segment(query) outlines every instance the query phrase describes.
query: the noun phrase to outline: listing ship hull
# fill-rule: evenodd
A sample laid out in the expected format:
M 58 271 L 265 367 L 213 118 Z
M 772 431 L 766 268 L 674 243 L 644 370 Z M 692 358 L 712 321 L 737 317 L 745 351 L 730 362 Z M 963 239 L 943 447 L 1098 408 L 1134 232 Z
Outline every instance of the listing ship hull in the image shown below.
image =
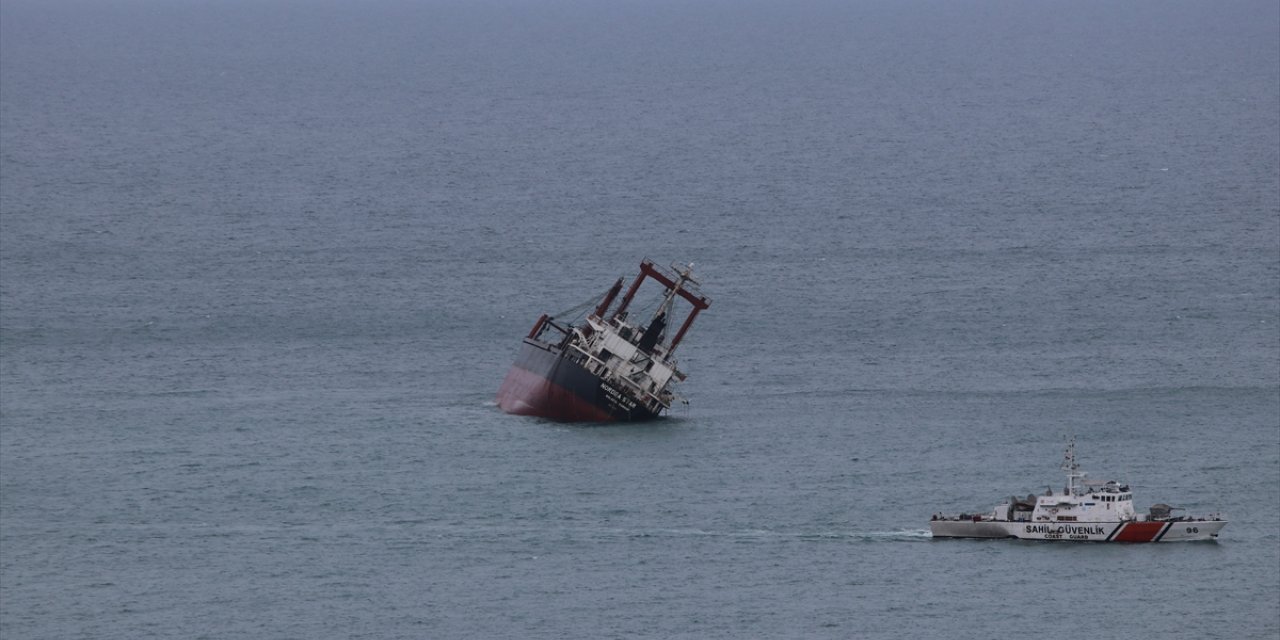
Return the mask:
M 635 405 L 607 383 L 570 358 L 557 347 L 526 338 L 515 362 L 507 374 L 498 392 L 497 401 L 499 408 L 510 414 L 534 416 L 562 422 L 602 422 L 651 420 L 659 416 L 643 407 Z
M 700 312 L 708 308 L 710 301 L 699 292 L 689 266 L 668 271 L 647 260 L 641 262 L 640 271 L 615 307 L 614 301 L 623 290 L 624 278 L 619 278 L 597 303 L 593 311 L 580 322 L 565 322 L 545 314 L 539 318 L 523 341 L 515 361 L 496 394 L 498 407 L 507 413 L 540 417 L 561 422 L 600 422 L 653 420 L 680 398 L 671 388 L 686 377 L 678 368 L 674 352 Z M 634 319 L 629 307 L 644 283 L 662 292 L 655 312 L 647 319 Z M 668 338 L 668 329 L 676 329 L 673 337 Z

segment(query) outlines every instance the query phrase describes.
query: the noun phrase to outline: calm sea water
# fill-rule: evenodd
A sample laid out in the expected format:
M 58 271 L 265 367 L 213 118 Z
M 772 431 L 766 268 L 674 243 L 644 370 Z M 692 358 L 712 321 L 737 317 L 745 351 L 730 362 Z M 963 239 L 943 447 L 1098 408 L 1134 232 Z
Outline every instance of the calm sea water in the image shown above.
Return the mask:
M 890 2 L 390 1 L 4 0 L 0 23 L 0 636 L 18 638 L 640 638 L 1157 637 L 1276 638 L 1280 633 L 1280 12 L 1273 1 Z M 689 403 L 658 424 L 600 427 L 555 424 L 501 414 L 492 397 L 533 320 L 596 296 L 642 259 L 693 261 L 713 304 L 681 348 Z M 1219 543 L 1140 546 L 929 540 L 930 513 L 988 508 L 1003 497 L 1061 486 L 1061 447 L 1073 433 L 1086 471 L 1132 483 L 1140 506 L 1162 501 L 1231 519 Z

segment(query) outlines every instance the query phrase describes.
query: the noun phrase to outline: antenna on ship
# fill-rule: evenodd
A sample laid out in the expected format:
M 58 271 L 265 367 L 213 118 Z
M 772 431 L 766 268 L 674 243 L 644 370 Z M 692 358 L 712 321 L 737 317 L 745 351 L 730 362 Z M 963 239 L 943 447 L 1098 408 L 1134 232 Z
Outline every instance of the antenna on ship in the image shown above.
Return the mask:
M 684 284 L 688 282 L 698 283 L 692 277 L 693 262 L 690 262 L 682 268 L 673 263 L 671 268 L 677 276 L 666 291 L 663 299 L 654 314 L 649 326 L 652 330 L 657 324 L 657 333 L 654 337 L 657 343 L 664 342 L 667 326 L 671 321 L 675 298 L 685 289 Z M 668 355 L 674 348 L 676 341 L 667 346 Z
M 1081 479 L 1085 474 L 1079 471 L 1080 467 L 1075 456 L 1075 437 L 1074 435 L 1069 438 L 1061 468 L 1067 472 L 1068 480 L 1067 494 L 1073 496 L 1077 494 L 1077 480 Z

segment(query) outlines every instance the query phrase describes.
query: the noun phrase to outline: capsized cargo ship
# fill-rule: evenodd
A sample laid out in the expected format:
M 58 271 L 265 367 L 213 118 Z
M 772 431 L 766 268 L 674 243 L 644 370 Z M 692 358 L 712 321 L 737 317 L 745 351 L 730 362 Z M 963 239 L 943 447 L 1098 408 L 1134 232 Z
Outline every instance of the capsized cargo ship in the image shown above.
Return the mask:
M 1151 505 L 1147 514 L 1139 514 L 1134 507 L 1131 487 L 1115 481 L 1088 481 L 1075 458 L 1075 438 L 1068 443 L 1062 467 L 1067 472 L 1067 483 L 1060 494 L 1055 495 L 1051 487 L 1043 496 L 1029 495 L 1026 499 L 1010 498 L 987 513 L 950 515 L 937 514 L 929 521 L 933 538 L 1014 538 L 1019 539 L 1088 542 L 1159 542 L 1215 540 L 1227 523 L 1220 515 L 1198 516 L 1172 514 L 1177 508 L 1162 503 Z
M 497 404 L 506 413 L 533 416 L 564 422 L 644 421 L 656 418 L 681 399 L 671 388 L 687 376 L 678 369 L 674 353 L 700 312 L 708 308 L 711 300 L 701 294 L 690 265 L 665 269 L 646 259 L 616 307 L 611 309 L 626 280 L 620 277 L 583 321 L 575 326 L 543 313 L 524 339 L 515 361 L 497 393 Z M 646 281 L 653 281 L 665 288 L 660 301 L 650 316 L 636 320 L 629 315 L 633 299 Z M 682 315 L 684 320 L 668 341 L 669 324 Z

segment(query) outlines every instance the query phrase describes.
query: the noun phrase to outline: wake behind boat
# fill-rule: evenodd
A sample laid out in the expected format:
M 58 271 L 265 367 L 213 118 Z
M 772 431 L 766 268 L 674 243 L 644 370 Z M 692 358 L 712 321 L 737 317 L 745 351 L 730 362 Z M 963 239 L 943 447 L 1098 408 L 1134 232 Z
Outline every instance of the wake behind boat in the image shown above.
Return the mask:
M 985 514 L 935 515 L 929 524 L 934 538 L 1006 538 L 1106 542 L 1155 542 L 1215 540 L 1227 522 L 1215 514 L 1207 517 L 1173 516 L 1172 511 L 1180 509 L 1164 504 L 1151 505 L 1148 514 L 1139 515 L 1134 508 L 1130 486 L 1113 481 L 1099 482 L 1087 481 L 1075 458 L 1075 438 L 1068 443 L 1063 468 L 1067 473 L 1067 485 L 1061 495 L 1054 495 L 1052 489 L 1041 496 L 1030 495 L 1023 499 L 1012 497 Z

